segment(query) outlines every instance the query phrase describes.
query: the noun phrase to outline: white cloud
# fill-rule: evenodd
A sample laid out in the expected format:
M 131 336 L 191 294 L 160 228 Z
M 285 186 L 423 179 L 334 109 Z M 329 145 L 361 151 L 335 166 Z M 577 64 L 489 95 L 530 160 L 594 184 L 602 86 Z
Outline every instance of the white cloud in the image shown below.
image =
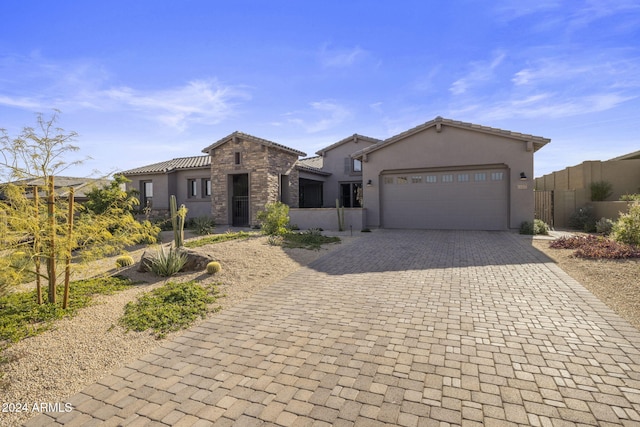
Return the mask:
M 341 68 L 350 67 L 367 56 L 369 53 L 358 46 L 348 49 L 330 49 L 326 45 L 322 47 L 319 55 L 320 61 L 323 66 L 329 68 Z
M 155 121 L 178 130 L 184 130 L 192 123 L 216 124 L 234 114 L 237 104 L 251 97 L 243 87 L 222 84 L 215 79 L 201 80 L 192 80 L 183 85 L 151 90 L 142 90 L 127 86 L 109 87 L 109 75 L 101 66 L 89 61 L 77 61 L 67 64 L 59 64 L 44 60 L 37 54 L 27 57 L 4 59 L 0 65 L 0 69 L 10 68 L 15 77 L 0 82 L 0 89 L 6 88 L 0 98 L 0 105 L 31 110 L 39 110 L 59 108 L 65 111 L 83 109 L 89 109 L 113 112 L 132 110 L 146 119 Z M 13 87 L 19 87 L 24 92 L 16 95 Z
M 352 115 L 349 109 L 333 101 L 326 100 L 309 103 L 311 110 L 294 112 L 286 114 L 288 122 L 303 127 L 307 133 L 316 133 L 330 129 L 344 122 Z
M 489 81 L 494 78 L 496 69 L 503 61 L 506 56 L 505 52 L 495 52 L 491 61 L 475 61 L 470 64 L 471 71 L 467 73 L 465 77 L 459 79 L 452 83 L 450 88 L 450 92 L 455 95 L 463 94 L 469 90 L 472 87 L 481 83 Z

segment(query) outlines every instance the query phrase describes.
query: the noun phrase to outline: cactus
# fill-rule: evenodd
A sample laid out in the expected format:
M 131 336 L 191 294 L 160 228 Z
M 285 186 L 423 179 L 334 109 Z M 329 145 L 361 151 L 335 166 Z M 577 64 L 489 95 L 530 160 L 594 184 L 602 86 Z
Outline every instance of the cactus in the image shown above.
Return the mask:
M 122 255 L 117 258 L 116 259 L 116 264 L 118 268 L 121 268 L 133 265 L 134 261 L 132 257 L 129 255 Z
M 170 206 L 172 226 L 174 234 L 174 244 L 176 248 L 182 247 L 184 242 L 184 226 L 187 210 L 187 208 L 182 204 L 178 210 L 177 203 L 175 195 L 170 195 Z
M 339 231 L 344 231 L 344 206 L 340 207 L 339 203 L 339 199 L 336 199 L 336 206 L 338 218 L 338 221 Z
M 221 271 L 221 266 L 219 262 L 213 261 L 211 262 L 209 262 L 206 267 L 206 270 L 208 274 L 214 274 L 220 271 Z

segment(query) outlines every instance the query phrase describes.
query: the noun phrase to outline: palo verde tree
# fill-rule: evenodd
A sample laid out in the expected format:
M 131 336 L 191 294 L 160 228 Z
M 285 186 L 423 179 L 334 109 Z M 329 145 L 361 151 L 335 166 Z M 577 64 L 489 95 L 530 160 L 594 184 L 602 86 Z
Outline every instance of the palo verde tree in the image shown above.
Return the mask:
M 55 111 L 48 120 L 38 113 L 36 128 L 25 127 L 18 137 L 11 138 L 4 129 L 0 130 L 0 170 L 9 183 L 0 185 L 0 294 L 11 286 L 35 277 L 36 281 L 38 303 L 42 302 L 40 280 L 44 279 L 48 284 L 48 302 L 56 303 L 57 279 L 64 274 L 65 278 L 65 298 L 62 307 L 66 307 L 68 291 L 69 275 L 72 258 L 88 260 L 122 251 L 124 247 L 142 241 L 153 241 L 159 230 L 147 223 L 143 224 L 136 221 L 130 211 L 119 206 L 110 206 L 98 212 L 75 205 L 73 188 L 55 188 L 55 177 L 72 166 L 80 164 L 83 160 L 67 161 L 66 157 L 72 152 L 78 151 L 78 147 L 72 144 L 78 134 L 56 127 L 59 112 Z M 42 263 L 47 268 L 41 269 Z

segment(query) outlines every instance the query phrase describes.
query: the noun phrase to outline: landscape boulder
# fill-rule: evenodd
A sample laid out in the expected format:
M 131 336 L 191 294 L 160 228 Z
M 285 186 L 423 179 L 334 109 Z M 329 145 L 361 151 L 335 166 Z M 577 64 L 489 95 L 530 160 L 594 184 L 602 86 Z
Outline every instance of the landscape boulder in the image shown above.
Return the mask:
M 181 272 L 196 271 L 200 271 L 205 270 L 208 263 L 216 260 L 208 255 L 192 250 L 193 249 L 182 248 L 181 252 L 186 255 L 187 261 L 181 270 Z M 145 250 L 141 257 L 137 272 L 146 272 L 150 271 L 149 266 L 157 253 L 157 250 Z

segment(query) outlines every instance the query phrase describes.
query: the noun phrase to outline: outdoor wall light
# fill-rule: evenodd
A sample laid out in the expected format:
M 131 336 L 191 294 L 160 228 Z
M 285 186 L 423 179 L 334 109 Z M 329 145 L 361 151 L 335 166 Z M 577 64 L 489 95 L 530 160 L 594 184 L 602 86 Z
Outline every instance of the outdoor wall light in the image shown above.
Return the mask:
M 373 184 L 372 185 L 372 181 L 370 178 L 367 182 L 367 187 L 371 187 Z
M 522 181 L 526 181 L 527 179 L 525 172 L 521 172 L 520 175 L 520 180 Z

